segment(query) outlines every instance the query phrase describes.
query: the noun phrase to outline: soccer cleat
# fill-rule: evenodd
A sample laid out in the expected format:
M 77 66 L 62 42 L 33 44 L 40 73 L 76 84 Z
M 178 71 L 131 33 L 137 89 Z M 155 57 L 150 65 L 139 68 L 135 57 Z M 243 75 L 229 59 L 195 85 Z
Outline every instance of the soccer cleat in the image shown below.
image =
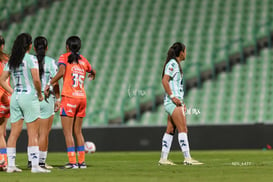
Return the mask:
M 45 163 L 39 163 L 39 166 L 45 169 L 53 169 L 53 167 Z
M 31 169 L 32 168 L 32 164 L 31 161 L 28 161 L 27 168 Z
M 4 165 L 5 164 L 5 160 L 3 159 L 1 160 L 0 161 L 0 165 Z
M 177 165 L 171 161 L 170 160 L 161 158 L 158 163 L 160 165 Z
M 0 171 L 6 171 L 7 170 L 7 166 L 4 164 L 2 165 L 0 165 Z
M 78 163 L 78 167 L 82 169 L 83 169 L 87 168 L 87 164 L 86 166 L 85 162 L 81 163 Z
M 185 158 L 184 163 L 184 165 L 201 165 L 205 163 L 203 163 L 198 161 L 191 158 Z
M 23 171 L 15 166 L 9 167 L 8 165 L 6 172 L 9 173 L 17 172 L 21 172 Z
M 63 167 L 66 169 L 78 169 L 79 168 L 77 164 L 68 163 Z
M 31 170 L 32 173 L 50 173 L 51 171 L 43 168 L 39 166 L 35 167 L 32 167 Z

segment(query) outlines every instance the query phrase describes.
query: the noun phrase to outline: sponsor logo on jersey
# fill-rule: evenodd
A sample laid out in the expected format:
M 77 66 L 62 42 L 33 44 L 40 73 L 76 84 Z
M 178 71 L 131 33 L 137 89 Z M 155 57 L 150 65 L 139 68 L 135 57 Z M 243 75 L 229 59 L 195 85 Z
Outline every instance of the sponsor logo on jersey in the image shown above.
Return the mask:
M 73 105 L 68 103 L 67 106 L 72 108 L 76 108 L 76 105 Z

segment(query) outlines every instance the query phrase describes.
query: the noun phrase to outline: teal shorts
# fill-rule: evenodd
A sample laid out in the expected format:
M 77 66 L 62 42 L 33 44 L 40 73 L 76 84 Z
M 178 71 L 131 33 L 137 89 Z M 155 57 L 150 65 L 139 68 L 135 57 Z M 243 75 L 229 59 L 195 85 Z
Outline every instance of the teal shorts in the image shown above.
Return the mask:
M 54 109 L 55 100 L 54 96 L 50 95 L 50 96 L 47 100 L 48 102 L 45 101 L 45 96 L 44 99 L 41 103 L 40 101 L 40 118 L 42 119 L 46 119 L 50 117 L 55 114 Z
M 171 117 L 173 112 L 177 106 L 171 101 L 173 100 L 167 99 L 164 101 L 164 107 L 166 112 L 167 112 Z M 182 107 L 185 109 L 186 108 L 184 102 L 182 101 L 184 100 L 179 98 L 182 104 Z
M 177 106 L 172 102 L 166 102 L 168 103 L 164 103 L 164 107 L 166 112 L 167 112 L 171 117 L 174 110 Z
M 36 119 L 40 117 L 40 104 L 38 98 L 36 94 L 27 94 L 21 93 L 23 94 L 13 93 L 11 97 L 10 106 L 10 122 L 13 123 L 14 123 L 20 120 L 20 119 L 24 119 L 25 122 L 28 123 L 35 121 Z

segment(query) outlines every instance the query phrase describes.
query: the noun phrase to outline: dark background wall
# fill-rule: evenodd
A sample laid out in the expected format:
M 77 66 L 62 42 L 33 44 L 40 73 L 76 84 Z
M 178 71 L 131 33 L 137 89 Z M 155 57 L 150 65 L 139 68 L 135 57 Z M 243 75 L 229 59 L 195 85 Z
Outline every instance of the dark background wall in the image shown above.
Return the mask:
M 189 126 L 189 140 L 191 149 L 201 150 L 206 149 L 260 149 L 266 147 L 266 144 L 273 145 L 273 125 L 255 124 L 253 125 L 223 125 L 217 126 L 213 125 L 195 126 Z M 165 131 L 165 127 L 153 126 L 149 127 L 109 127 L 89 128 L 83 129 L 84 136 L 86 141 L 93 141 L 96 145 L 98 151 L 129 151 L 152 150 L 161 150 L 161 140 Z M 66 151 L 65 141 L 61 129 L 53 129 L 50 134 L 49 141 L 49 151 Z M 27 134 L 26 130 L 23 130 L 17 144 L 17 152 L 25 152 L 27 145 Z M 173 142 L 172 150 L 180 150 L 177 139 L 177 134 L 176 132 Z M 9 135 L 9 131 L 7 131 L 7 136 Z

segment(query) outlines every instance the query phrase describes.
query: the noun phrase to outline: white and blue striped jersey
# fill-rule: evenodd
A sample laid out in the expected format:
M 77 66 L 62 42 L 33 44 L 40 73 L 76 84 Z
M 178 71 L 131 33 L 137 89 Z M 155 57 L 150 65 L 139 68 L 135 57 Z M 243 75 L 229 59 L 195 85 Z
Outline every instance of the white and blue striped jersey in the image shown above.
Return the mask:
M 42 89 L 40 90 L 44 91 L 45 88 L 47 83 L 56 75 L 57 71 L 57 66 L 54 59 L 47 56 L 45 56 L 44 59 L 44 74 L 42 76 L 41 81 Z
M 4 69 L 5 71 L 9 71 L 11 74 L 13 84 L 14 88 L 14 93 L 21 94 L 36 94 L 36 90 L 34 85 L 32 76 L 31 71 L 31 69 L 39 69 L 38 65 L 38 61 L 36 57 L 27 53 L 26 53 L 21 64 L 18 68 L 10 70 L 9 65 L 7 63 Z
M 169 76 L 170 76 L 169 85 L 173 95 L 181 100 L 183 100 L 184 95 L 183 82 L 183 74 L 180 73 L 179 65 L 175 59 L 171 59 L 167 64 L 165 68 L 164 73 L 165 74 Z M 165 93 L 164 102 L 166 102 L 170 101 L 172 102 L 169 96 L 167 93 Z

